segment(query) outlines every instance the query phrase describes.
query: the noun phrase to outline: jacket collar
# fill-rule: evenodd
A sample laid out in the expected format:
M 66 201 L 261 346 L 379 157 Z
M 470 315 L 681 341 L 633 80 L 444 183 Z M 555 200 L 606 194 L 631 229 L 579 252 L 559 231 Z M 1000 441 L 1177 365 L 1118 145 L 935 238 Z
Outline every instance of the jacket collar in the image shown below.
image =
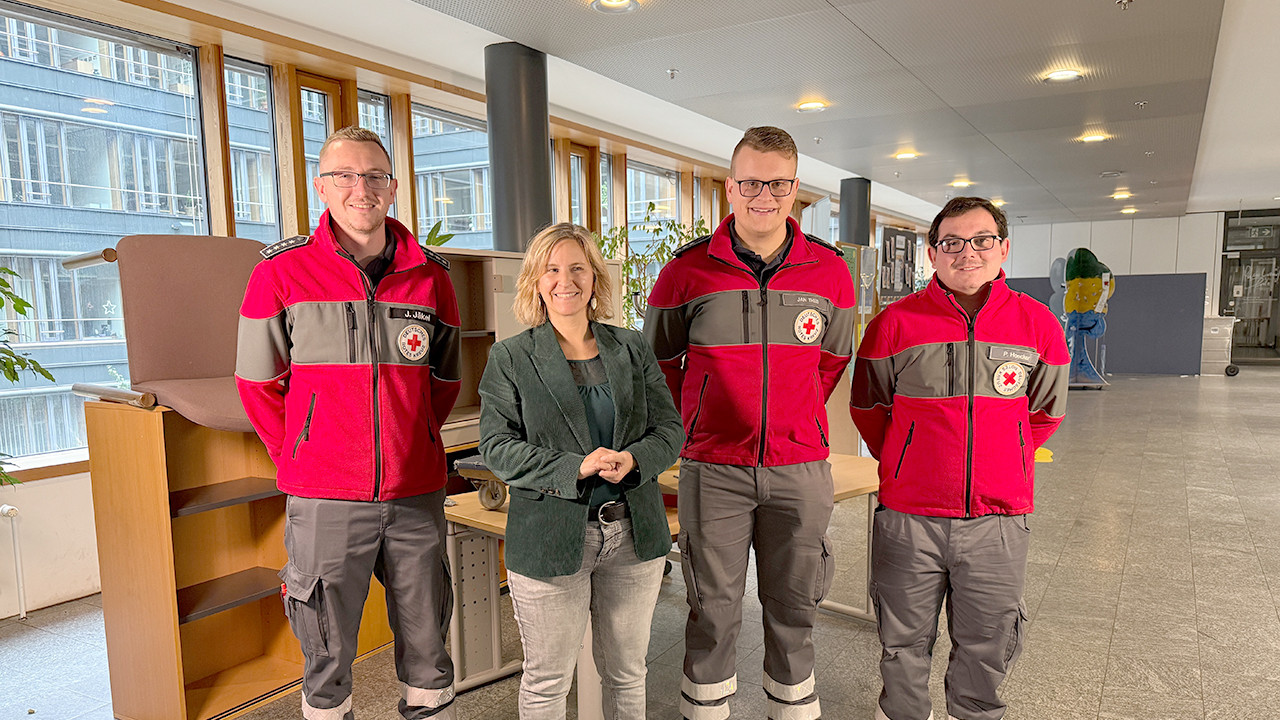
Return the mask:
M 541 381 L 547 388 L 566 420 L 571 431 L 585 454 L 593 450 L 585 410 L 567 361 L 556 337 L 553 325 L 548 321 L 532 329 L 534 345 L 532 356 L 533 366 Z
M 387 270 L 387 274 L 404 271 L 423 264 L 427 259 L 425 254 L 408 228 L 394 218 L 388 216 L 385 221 L 390 240 L 397 244 L 392 264 Z M 344 253 L 332 230 L 329 211 L 327 208 L 320 218 L 313 235 L 319 244 L 337 253 Z
M 750 273 L 750 269 L 741 261 L 733 251 L 732 244 L 731 228 L 735 215 L 731 214 L 720 223 L 712 235 L 708 250 L 709 255 Z M 797 221 L 788 215 L 786 222 L 790 227 L 793 239 L 790 250 L 781 267 L 815 261 L 816 255 Z
M 594 450 L 587 421 L 586 412 L 569 366 L 550 322 L 545 322 L 531 330 L 534 346 L 532 358 L 535 371 L 552 396 L 584 453 Z M 614 449 L 618 449 L 624 442 L 634 400 L 631 376 L 635 371 L 625 347 L 615 337 L 610 327 L 592 321 L 591 327 L 610 387 L 614 405 Z
M 954 293 L 942 286 L 935 272 L 924 291 L 925 295 L 933 301 L 946 307 L 960 308 L 958 301 L 954 297 Z M 992 281 L 990 292 L 986 301 L 978 314 L 982 314 L 982 310 L 1003 302 L 1012 292 L 1008 286 L 1006 274 L 1002 267 L 997 277 Z

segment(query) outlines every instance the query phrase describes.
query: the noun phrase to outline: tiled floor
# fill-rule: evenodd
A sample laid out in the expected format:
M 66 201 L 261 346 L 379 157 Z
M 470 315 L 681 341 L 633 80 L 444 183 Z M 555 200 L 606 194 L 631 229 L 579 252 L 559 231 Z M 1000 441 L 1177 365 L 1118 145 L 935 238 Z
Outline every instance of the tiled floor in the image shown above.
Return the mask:
M 1057 460 L 1038 466 L 1038 494 L 1025 600 L 1033 618 L 1024 654 L 1004 687 L 1009 720 L 1179 720 L 1271 717 L 1280 713 L 1280 380 L 1280 367 L 1246 366 L 1238 377 L 1117 377 L 1108 390 L 1072 392 L 1067 422 L 1049 444 Z M 57 720 L 110 717 L 101 613 L 91 598 L 32 613 L 28 621 L 0 620 L 0 717 Z M 878 691 L 878 642 L 871 626 L 823 613 L 817 634 L 819 690 L 827 720 L 870 719 Z M 664 584 L 654 620 L 650 654 L 650 718 L 675 719 L 685 592 L 677 570 Z M 865 504 L 853 500 L 838 506 L 831 532 L 842 555 L 835 599 L 856 604 L 864 582 Z M 752 599 L 738 646 L 740 691 L 732 703 L 735 718 L 762 718 L 760 609 Z M 355 683 L 357 716 L 363 720 L 395 720 L 397 692 L 389 652 L 358 665 Z M 461 695 L 457 701 L 461 718 L 515 719 L 518 676 Z M 299 717 L 297 693 L 243 717 L 255 720 Z M 934 711 L 946 718 L 940 679 L 948 650 L 945 634 L 935 650 Z M 508 613 L 505 642 L 509 652 L 519 652 Z

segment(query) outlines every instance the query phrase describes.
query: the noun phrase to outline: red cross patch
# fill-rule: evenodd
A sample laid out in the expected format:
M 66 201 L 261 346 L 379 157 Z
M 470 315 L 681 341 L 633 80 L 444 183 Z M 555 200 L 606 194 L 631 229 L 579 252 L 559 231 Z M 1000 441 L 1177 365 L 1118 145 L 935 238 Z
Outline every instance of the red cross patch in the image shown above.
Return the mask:
M 427 354 L 428 336 L 427 331 L 423 326 L 416 324 L 410 324 L 401 331 L 398 338 L 398 346 L 401 353 L 407 360 L 416 361 L 421 359 Z
M 800 312 L 795 320 L 794 329 L 795 335 L 802 343 L 811 343 L 818 339 L 823 329 L 823 317 L 818 311 L 810 308 Z
M 1001 364 L 995 371 L 993 380 L 995 389 L 998 394 L 1006 396 L 1012 395 L 1022 390 L 1027 380 L 1027 372 L 1024 366 L 1017 362 L 1010 361 Z

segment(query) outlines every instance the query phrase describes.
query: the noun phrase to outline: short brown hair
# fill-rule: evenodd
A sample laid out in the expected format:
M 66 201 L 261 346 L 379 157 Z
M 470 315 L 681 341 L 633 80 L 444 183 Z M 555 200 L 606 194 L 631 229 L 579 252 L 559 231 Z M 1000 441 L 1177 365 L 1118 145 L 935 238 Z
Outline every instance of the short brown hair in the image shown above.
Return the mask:
M 612 317 L 611 299 L 612 295 L 612 280 L 604 259 L 590 232 L 584 227 L 570 223 L 560 223 L 548 227 L 540 232 L 529 242 L 517 282 L 516 295 L 513 305 L 513 313 L 518 321 L 534 328 L 548 321 L 547 312 L 538 289 L 538 281 L 545 271 L 549 256 L 560 241 L 574 241 L 583 251 L 593 272 L 593 296 L 595 306 L 588 305 L 587 316 L 589 321 L 598 321 Z
M 347 126 L 334 132 L 327 137 L 320 150 L 318 156 L 321 160 L 330 146 L 335 143 L 340 141 L 367 142 L 376 144 L 383 152 L 387 156 L 389 167 L 392 162 L 388 152 L 382 142 L 380 137 L 373 131 L 358 126 Z
M 791 135 L 784 130 L 771 126 L 759 126 L 748 129 L 741 140 L 737 143 L 731 156 L 730 174 L 733 175 L 733 163 L 740 150 L 745 146 L 759 152 L 777 152 L 791 159 L 798 159 L 798 149 Z
M 1008 237 L 1008 224 L 1006 214 L 988 198 L 966 196 L 951 198 L 934 219 L 928 232 L 928 242 L 931 247 L 936 247 L 940 240 L 938 236 L 939 226 L 944 219 L 964 214 L 972 210 L 981 209 L 988 211 L 997 224 L 997 230 L 999 237 L 1003 239 Z

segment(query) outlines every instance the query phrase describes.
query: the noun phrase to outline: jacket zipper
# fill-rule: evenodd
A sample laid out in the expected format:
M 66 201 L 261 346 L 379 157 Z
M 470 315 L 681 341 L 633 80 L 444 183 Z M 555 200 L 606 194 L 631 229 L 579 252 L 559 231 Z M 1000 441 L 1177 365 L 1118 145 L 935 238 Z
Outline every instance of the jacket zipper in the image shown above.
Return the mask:
M 750 327 L 749 320 L 750 308 L 749 291 L 743 290 L 742 295 L 743 325 L 743 344 L 750 343 Z
M 309 428 L 313 418 L 313 414 L 317 399 L 317 394 L 312 392 L 308 412 L 304 422 L 304 425 L 299 434 L 294 447 L 292 458 L 295 459 L 302 443 L 309 438 Z
M 954 396 L 954 343 L 947 343 L 947 355 L 946 364 L 948 375 L 948 387 L 947 396 L 950 397 Z
M 698 401 L 685 442 L 685 447 L 687 447 L 692 443 L 697 423 L 700 416 L 705 390 L 709 379 L 709 374 L 704 373 L 704 377 L 698 397 Z
M 1020 456 L 1024 477 L 1024 483 L 1029 483 L 1029 479 L 1027 469 L 1025 453 L 1026 443 L 1023 433 L 1023 422 L 1018 422 L 1018 431 L 1021 451 Z
M 815 391 L 815 395 L 819 407 L 824 406 L 822 392 L 816 371 L 812 376 Z M 814 419 L 817 426 L 821 442 L 824 448 L 829 448 L 829 443 L 822 427 L 820 418 L 816 415 Z
M 768 306 L 767 281 L 760 285 L 762 363 L 761 425 L 759 443 L 758 466 L 763 468 L 764 464 L 767 436 L 767 408 L 769 379 L 768 356 Z
M 904 461 L 907 450 L 912 441 L 914 430 L 915 421 L 912 421 L 902 451 L 894 474 L 895 480 L 899 474 Z
M 968 418 L 966 431 L 967 443 L 965 505 L 966 517 L 972 517 L 972 495 L 973 475 L 975 406 L 976 350 L 975 325 L 977 312 L 974 317 L 968 319 L 968 373 L 967 384 Z
M 345 305 L 346 314 L 348 322 L 348 338 L 349 360 L 349 364 L 355 364 L 356 360 L 356 345 L 358 341 L 358 329 L 355 311 L 353 303 L 347 302 Z

